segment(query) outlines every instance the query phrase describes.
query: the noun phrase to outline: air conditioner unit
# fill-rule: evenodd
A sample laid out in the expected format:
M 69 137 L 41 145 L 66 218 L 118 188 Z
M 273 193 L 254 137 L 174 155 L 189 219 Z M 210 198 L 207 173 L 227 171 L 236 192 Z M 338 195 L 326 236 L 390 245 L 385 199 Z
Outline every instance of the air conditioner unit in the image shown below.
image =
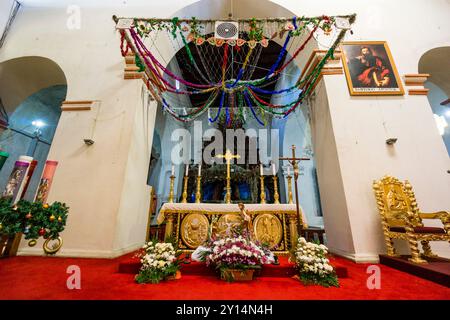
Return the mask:
M 228 21 L 216 21 L 215 24 L 215 33 L 214 37 L 217 39 L 230 40 L 234 40 L 238 39 L 239 31 L 239 27 L 238 22 Z

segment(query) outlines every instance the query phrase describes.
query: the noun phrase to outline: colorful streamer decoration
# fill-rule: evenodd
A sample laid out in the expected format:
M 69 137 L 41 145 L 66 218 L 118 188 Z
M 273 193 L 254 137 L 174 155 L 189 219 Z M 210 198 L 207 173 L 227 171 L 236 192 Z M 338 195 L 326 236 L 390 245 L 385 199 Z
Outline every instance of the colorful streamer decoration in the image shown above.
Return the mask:
M 216 122 L 224 111 L 227 124 L 237 115 L 242 118 L 244 108 L 248 109 L 259 124 L 264 125 L 264 114 L 267 113 L 280 118 L 286 117 L 296 109 L 312 91 L 327 60 L 333 57 L 335 50 L 348 30 L 338 28 L 335 24 L 335 18 L 347 19 L 351 25 L 355 19 L 355 15 L 342 16 L 296 17 L 289 19 L 250 19 L 238 21 L 239 29 L 238 38 L 226 40 L 214 37 L 213 28 L 215 21 L 211 20 L 185 19 L 145 19 L 135 18 L 133 24 L 127 28 L 120 29 L 121 39 L 120 51 L 124 57 L 130 50 L 135 54 L 136 64 L 144 74 L 145 81 L 150 91 L 161 104 L 164 110 L 177 120 L 183 122 L 188 122 L 198 118 L 211 108 L 217 108 L 217 113 L 208 112 L 209 122 Z M 318 64 L 288 87 L 274 89 L 274 85 L 310 42 L 318 31 L 322 29 L 325 35 L 330 35 L 334 28 L 336 31 L 331 46 Z M 183 69 L 189 71 L 189 77 L 184 76 L 182 72 L 161 61 L 162 57 L 154 41 L 164 33 L 174 47 Z M 263 76 L 257 78 L 253 76 L 259 60 L 264 51 L 277 36 L 283 44 L 276 58 Z M 273 100 L 285 102 L 282 104 L 271 103 Z M 114 17 L 116 23 L 121 19 Z M 298 36 L 301 41 L 294 41 Z

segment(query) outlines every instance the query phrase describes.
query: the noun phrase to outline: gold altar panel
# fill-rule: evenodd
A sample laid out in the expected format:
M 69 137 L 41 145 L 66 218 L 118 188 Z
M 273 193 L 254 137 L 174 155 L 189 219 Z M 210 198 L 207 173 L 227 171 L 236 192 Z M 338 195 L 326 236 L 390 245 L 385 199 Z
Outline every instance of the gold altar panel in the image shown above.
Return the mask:
M 193 249 L 204 243 L 208 239 L 208 234 L 209 222 L 205 215 L 196 213 L 191 213 L 186 216 L 183 220 L 181 224 L 181 229 L 180 231 L 182 240 L 188 247 Z
M 270 248 L 272 248 L 279 244 L 283 238 L 283 227 L 281 222 L 278 217 L 273 214 L 263 214 L 257 216 L 254 220 L 254 233 L 256 240 L 264 244 L 268 244 Z
M 233 213 L 229 213 L 221 216 L 217 222 L 217 228 L 215 231 L 216 235 L 223 236 L 230 235 L 234 231 L 241 227 L 243 223 L 243 221 L 242 217 L 238 214 Z
M 158 214 L 158 219 L 159 223 L 165 221 L 165 236 L 174 238 L 178 245 L 179 250 L 186 253 L 191 253 L 200 245 L 207 241 L 209 236 L 221 236 L 226 235 L 227 228 L 229 230 L 246 228 L 241 217 L 241 212 L 237 204 L 171 203 L 165 203 Z M 253 239 L 265 242 L 272 246 L 272 251 L 279 255 L 286 255 L 290 253 L 290 249 L 295 248 L 298 240 L 297 214 L 295 204 L 247 204 L 245 208 L 252 221 L 250 224 Z M 300 215 L 300 223 L 306 223 Z

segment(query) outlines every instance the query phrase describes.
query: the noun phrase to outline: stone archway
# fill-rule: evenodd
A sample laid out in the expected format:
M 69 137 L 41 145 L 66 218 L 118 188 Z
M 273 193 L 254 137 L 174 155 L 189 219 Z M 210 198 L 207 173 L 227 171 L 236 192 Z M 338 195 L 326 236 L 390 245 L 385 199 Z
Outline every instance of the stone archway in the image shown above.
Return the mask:
M 25 196 L 27 200 L 32 200 L 40 178 L 61 113 L 60 107 L 66 96 L 67 90 L 67 82 L 63 70 L 53 61 L 44 57 L 32 56 L 11 59 L 0 63 L 0 96 L 7 119 L 5 124 L 0 133 L 0 148 L 10 154 L 0 174 L 0 189 L 4 186 L 10 172 L 19 156 L 24 155 L 32 156 L 38 163 Z M 32 123 L 38 120 L 42 126 L 39 130 L 39 139 L 33 138 L 37 129 Z
M 173 17 L 186 18 L 190 18 L 194 16 L 199 19 L 228 19 L 230 13 L 232 13 L 232 19 L 246 19 L 256 17 L 291 17 L 296 16 L 296 14 L 280 5 L 268 0 L 261 1 L 255 0 L 240 1 L 216 0 L 203 0 L 198 1 L 179 10 L 172 15 Z M 302 177 L 308 179 L 307 183 L 300 186 L 300 192 L 314 193 L 311 196 L 307 195 L 299 201 L 310 214 L 307 214 L 312 225 L 319 226 L 323 226 L 323 220 L 321 213 L 320 197 L 318 196 L 317 181 L 314 160 L 310 164 L 306 164 L 305 171 L 302 171 Z M 294 128 L 302 135 L 309 135 L 308 139 L 302 139 L 298 141 L 290 139 L 286 139 L 284 135 L 285 131 L 280 128 L 280 155 L 290 154 L 290 145 L 295 144 L 299 147 L 304 146 L 311 148 L 309 122 L 305 128 L 300 126 L 297 118 L 301 118 L 307 122 L 311 120 L 299 109 L 289 118 L 296 118 L 287 121 L 290 130 Z M 308 44 L 304 50 L 305 54 L 300 54 L 296 59 L 288 73 L 298 74 L 300 77 L 301 69 L 297 66 L 304 66 L 308 60 L 314 49 L 319 49 L 319 44 L 314 38 Z M 280 180 L 280 188 L 282 193 L 287 193 L 287 182 L 282 180 L 287 170 L 280 170 L 279 176 Z M 283 121 L 275 121 L 275 118 L 270 125 L 276 128 L 281 125 Z M 277 37 L 273 39 L 281 48 L 284 40 Z M 291 46 L 289 53 L 290 55 L 295 50 L 295 46 Z M 168 59 L 166 56 L 165 59 L 170 65 L 174 58 Z M 285 81 L 285 86 L 291 79 L 285 78 L 280 83 Z M 283 147 L 283 142 L 290 143 Z M 310 140 L 305 144 L 303 140 Z
M 446 46 L 432 49 L 423 54 L 419 61 L 419 65 L 418 69 L 421 74 L 429 74 L 430 76 L 424 84 L 425 88 L 429 89 L 428 100 L 435 116 L 440 133 L 443 139 L 449 155 L 450 156 L 450 82 L 450 62 L 449 58 L 450 54 L 450 46 Z

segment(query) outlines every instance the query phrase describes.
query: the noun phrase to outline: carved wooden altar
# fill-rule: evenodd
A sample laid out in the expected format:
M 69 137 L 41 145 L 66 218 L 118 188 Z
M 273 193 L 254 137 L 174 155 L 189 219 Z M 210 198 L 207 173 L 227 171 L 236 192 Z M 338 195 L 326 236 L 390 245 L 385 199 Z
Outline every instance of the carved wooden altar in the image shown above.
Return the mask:
M 225 235 L 235 227 L 242 224 L 242 220 L 239 208 L 237 204 L 177 203 L 165 203 L 161 209 L 157 219 L 158 223 L 166 222 L 166 237 L 170 236 L 176 239 L 180 250 L 187 253 L 193 251 L 207 240 L 210 234 Z M 279 254 L 289 254 L 289 250 L 296 245 L 299 231 L 298 226 L 306 227 L 304 216 L 297 217 L 296 208 L 295 204 L 246 204 L 245 207 L 252 220 L 254 238 L 262 243 L 267 243 L 273 252 Z

